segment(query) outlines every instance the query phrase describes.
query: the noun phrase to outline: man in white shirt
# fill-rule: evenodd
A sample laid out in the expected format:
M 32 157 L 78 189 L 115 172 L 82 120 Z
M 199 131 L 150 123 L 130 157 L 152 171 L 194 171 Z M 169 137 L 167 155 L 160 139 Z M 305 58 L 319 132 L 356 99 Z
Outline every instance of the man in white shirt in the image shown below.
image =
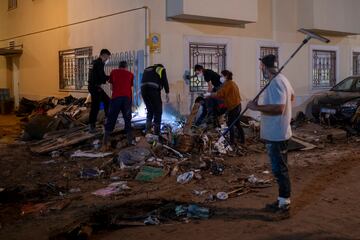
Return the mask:
M 264 90 L 263 102 L 260 106 L 257 101 L 252 101 L 248 103 L 248 108 L 252 110 L 261 112 L 261 120 L 260 133 L 261 137 L 266 143 L 267 152 L 270 159 L 273 174 L 277 181 L 279 188 L 279 195 L 277 201 L 274 203 L 266 205 L 265 209 L 274 211 L 275 212 L 287 212 L 290 208 L 290 203 L 291 185 L 288 170 L 287 158 L 288 140 L 291 138 L 292 134 L 290 123 L 291 119 L 292 103 L 294 99 L 294 91 L 286 77 L 281 74 L 277 75 L 273 80 L 272 78 L 277 74 L 277 69 L 275 65 L 276 60 L 276 56 L 271 54 L 259 59 L 261 62 L 261 69 L 265 79 L 272 79 L 270 85 Z

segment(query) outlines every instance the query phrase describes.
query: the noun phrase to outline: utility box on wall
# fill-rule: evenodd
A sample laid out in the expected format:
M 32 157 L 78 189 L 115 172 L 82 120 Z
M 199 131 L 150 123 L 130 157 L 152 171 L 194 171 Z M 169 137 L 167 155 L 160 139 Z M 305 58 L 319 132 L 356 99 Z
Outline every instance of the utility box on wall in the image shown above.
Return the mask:
M 347 0 L 343 1 L 335 0 L 298 0 L 297 2 L 299 11 L 298 16 L 298 27 L 303 28 L 324 34 L 331 35 L 343 36 L 350 35 L 355 35 L 360 34 L 360 16 L 359 12 L 360 8 L 360 0 Z
M 258 5 L 257 0 L 228 0 L 224 1 L 214 0 L 166 0 L 167 18 L 179 21 L 192 22 L 203 22 L 216 24 L 244 26 L 248 23 L 253 23 L 257 21 L 258 9 Z

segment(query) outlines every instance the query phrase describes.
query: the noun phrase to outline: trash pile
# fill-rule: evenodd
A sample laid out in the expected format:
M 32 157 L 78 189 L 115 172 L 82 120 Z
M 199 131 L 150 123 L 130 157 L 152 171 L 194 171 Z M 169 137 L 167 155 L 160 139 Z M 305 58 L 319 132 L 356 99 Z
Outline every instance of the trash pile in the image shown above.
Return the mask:
M 45 98 L 39 101 L 34 101 L 24 98 L 21 99 L 19 109 L 15 114 L 19 117 L 23 117 L 22 121 L 24 124 L 24 131 L 22 137 L 23 140 L 38 140 L 43 138 L 46 133 L 53 132 L 59 130 L 76 128 L 77 127 L 86 126 L 89 114 L 89 110 L 86 106 L 86 98 L 74 98 L 71 95 L 62 99 L 58 99 L 54 97 Z
M 181 219 L 186 222 L 190 219 L 206 219 L 211 216 L 210 209 L 196 204 L 204 204 L 217 201 L 223 201 L 273 186 L 274 179 L 268 170 L 254 167 L 248 169 L 240 163 L 231 162 L 236 155 L 242 157 L 254 153 L 266 154 L 264 145 L 259 136 L 259 122 L 254 119 L 249 118 L 242 122 L 246 136 L 246 145 L 241 144 L 231 145 L 222 134 L 227 128 L 224 122 L 220 122 L 220 127 L 212 127 L 205 125 L 194 127 L 192 123 L 194 119 L 192 114 L 186 119 L 179 114 L 169 104 L 166 108 L 159 137 L 150 133 L 144 134 L 146 118 L 144 107 L 140 106 L 133 114 L 132 123 L 136 146 L 128 146 L 121 115 L 111 136 L 111 149 L 102 150 L 103 127 L 100 123 L 94 133 L 89 132 L 87 125 L 89 109 L 85 99 L 77 99 L 70 97 L 63 99 L 48 98 L 38 102 L 23 99 L 23 111 L 28 114 L 28 121 L 24 133 L 30 135 L 29 139 L 40 139 L 28 143 L 29 148 L 32 153 L 50 157 L 39 164 L 45 167 L 55 166 L 61 171 L 57 174 L 66 181 L 66 186 L 60 189 L 48 186 L 56 195 L 66 198 L 75 195 L 87 195 L 96 200 L 116 200 L 132 195 L 137 197 L 142 194 L 148 194 L 156 190 L 163 191 L 162 187 L 172 189 L 186 189 L 189 199 L 171 206 L 171 219 Z M 309 125 L 309 131 L 314 131 L 314 127 L 308 123 L 302 123 L 299 119 L 297 127 L 294 132 L 294 138 L 289 145 L 291 150 L 309 150 L 317 147 L 318 141 L 309 137 L 322 138 L 322 134 L 306 133 L 305 129 Z M 135 222 L 124 218 L 114 218 L 110 225 L 120 226 L 137 225 L 157 225 L 167 222 L 167 218 L 157 212 L 149 212 L 142 216 L 140 220 Z M 45 213 L 54 208 L 53 202 L 49 201 L 44 205 L 24 206 L 23 212 L 28 213 L 40 211 Z M 343 132 L 333 132 L 331 136 L 333 140 L 342 137 Z M 43 131 L 35 132 L 43 126 Z M 329 139 L 328 133 L 325 138 Z

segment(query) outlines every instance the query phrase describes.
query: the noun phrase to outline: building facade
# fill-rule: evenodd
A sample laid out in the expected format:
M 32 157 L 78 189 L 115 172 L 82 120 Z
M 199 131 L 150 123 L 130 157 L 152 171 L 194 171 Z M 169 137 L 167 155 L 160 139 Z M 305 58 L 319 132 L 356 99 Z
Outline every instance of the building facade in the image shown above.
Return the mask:
M 188 113 L 192 103 L 198 94 L 206 89 L 206 83 L 201 79 L 184 80 L 184 73 L 189 72 L 192 76 L 193 66 L 198 63 L 217 71 L 228 69 L 234 73 L 234 79 L 239 86 L 245 105 L 267 82 L 261 77 L 258 58 L 269 53 L 277 54 L 279 66 L 283 64 L 304 39 L 304 35 L 296 31 L 302 27 L 323 34 L 331 40 L 330 45 L 313 40 L 301 50 L 283 71 L 294 87 L 296 95 L 295 111 L 302 110 L 307 100 L 315 93 L 329 88 L 349 75 L 359 74 L 360 38 L 356 35 L 360 33 L 359 17 L 360 2 L 356 0 L 198 0 L 67 0 L 60 1 L 44 0 L 9 0 L 0 2 L 0 48 L 10 49 L 19 46 L 22 50 L 22 54 L 0 57 L 0 88 L 10 88 L 17 101 L 21 97 L 38 99 L 49 96 L 63 97 L 69 94 L 76 96 L 86 96 L 87 67 L 102 48 L 107 48 L 113 53 L 112 60 L 107 67 L 108 72 L 122 59 L 128 60 L 137 78 L 138 85 L 143 68 L 150 64 L 161 63 L 166 67 L 170 85 L 170 98 L 175 107 L 184 114 Z M 137 86 L 134 94 L 138 93 Z

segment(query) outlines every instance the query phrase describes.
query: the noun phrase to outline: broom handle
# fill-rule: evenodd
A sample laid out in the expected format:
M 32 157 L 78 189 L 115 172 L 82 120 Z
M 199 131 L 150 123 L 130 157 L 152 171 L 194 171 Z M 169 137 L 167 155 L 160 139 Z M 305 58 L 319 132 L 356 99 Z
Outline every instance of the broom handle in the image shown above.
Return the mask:
M 268 82 L 259 92 L 252 101 L 257 101 L 259 97 L 270 84 L 272 80 L 278 76 L 282 71 L 285 67 L 290 61 L 299 51 L 305 44 L 307 44 L 311 37 L 307 36 L 303 41 L 301 45 L 297 48 L 289 58 L 278 71 Z M 230 125 L 221 135 L 222 137 L 226 137 L 225 136 L 236 123 L 244 114 L 248 109 L 247 105 L 246 107 L 238 116 Z

